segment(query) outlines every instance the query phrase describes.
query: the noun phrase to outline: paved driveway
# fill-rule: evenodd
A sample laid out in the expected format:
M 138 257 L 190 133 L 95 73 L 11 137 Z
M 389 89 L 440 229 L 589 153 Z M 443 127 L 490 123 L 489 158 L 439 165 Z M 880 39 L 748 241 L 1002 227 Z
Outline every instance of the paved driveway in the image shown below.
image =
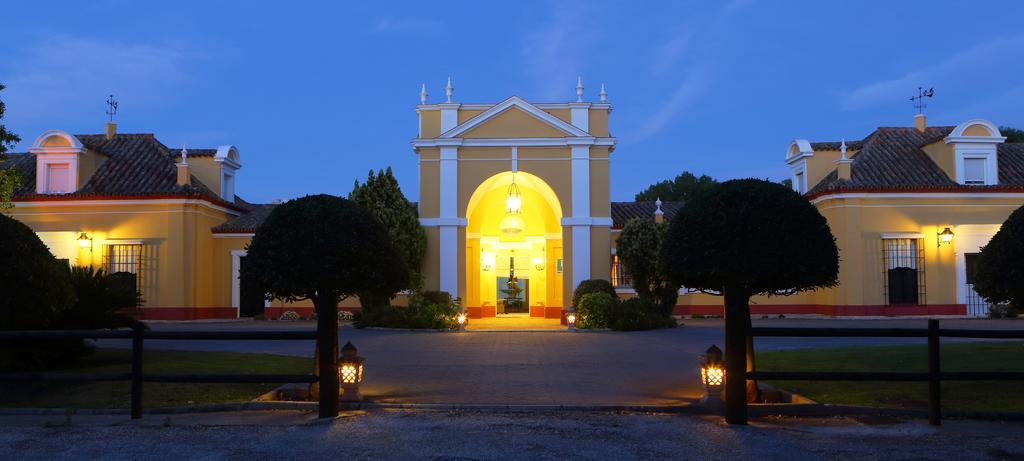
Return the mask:
M 722 322 L 718 320 L 686 320 L 685 325 L 675 329 L 638 332 L 483 332 L 449 333 L 414 331 L 340 329 L 341 342 L 352 341 L 367 360 L 363 394 L 373 401 L 403 403 L 627 405 L 671 405 L 699 398 L 696 358 L 712 343 L 722 346 Z M 313 341 L 181 341 L 155 340 L 146 342 L 147 348 L 160 349 L 252 352 L 313 357 Z M 758 350 L 857 345 L 923 343 L 920 339 L 839 338 L 835 339 L 765 338 L 756 341 Z M 220 330 L 315 329 L 314 322 L 233 322 L 229 323 L 154 323 L 151 328 L 181 330 Z M 837 326 L 842 327 L 885 326 L 925 327 L 925 320 L 825 320 L 772 319 L 755 321 L 756 326 Z M 1024 321 L 946 320 L 949 326 L 980 328 L 1024 328 Z M 101 346 L 127 347 L 127 341 L 102 341 Z

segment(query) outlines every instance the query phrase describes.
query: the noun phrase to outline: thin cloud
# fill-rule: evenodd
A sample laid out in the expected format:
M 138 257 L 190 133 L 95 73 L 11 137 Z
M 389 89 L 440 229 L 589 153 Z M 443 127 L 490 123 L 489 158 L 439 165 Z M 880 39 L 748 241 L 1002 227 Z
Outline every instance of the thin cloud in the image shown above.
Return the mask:
M 844 110 L 856 110 L 889 104 L 909 98 L 910 93 L 918 86 L 933 86 L 940 87 L 936 94 L 941 94 L 942 88 L 975 88 L 980 91 L 997 86 L 995 80 L 1001 78 L 1009 78 L 1012 73 L 1001 66 L 994 66 L 994 63 L 1011 63 L 1015 61 L 1014 57 L 1021 58 L 1024 47 L 1024 34 L 996 39 L 986 42 L 955 54 L 943 61 L 908 73 L 900 77 L 868 84 L 853 90 L 840 97 L 840 107 Z
M 661 107 L 645 120 L 641 128 L 631 135 L 623 137 L 630 143 L 636 143 L 647 139 L 659 133 L 681 112 L 689 108 L 703 95 L 711 80 L 711 72 L 708 66 L 702 65 L 693 69 Z
M 43 40 L 18 53 L 16 72 L 7 80 L 9 112 L 18 114 L 19 119 L 58 119 L 85 110 L 100 112 L 107 94 L 114 93 L 122 102 L 123 108 L 145 106 L 169 98 L 172 90 L 191 78 L 186 68 L 188 61 L 197 56 L 190 53 L 180 44 L 154 44 L 111 42 L 68 36 L 55 36 Z
M 693 36 L 693 32 L 688 30 L 674 36 L 663 44 L 656 50 L 652 67 L 652 72 L 657 76 L 663 75 L 670 71 L 689 47 Z

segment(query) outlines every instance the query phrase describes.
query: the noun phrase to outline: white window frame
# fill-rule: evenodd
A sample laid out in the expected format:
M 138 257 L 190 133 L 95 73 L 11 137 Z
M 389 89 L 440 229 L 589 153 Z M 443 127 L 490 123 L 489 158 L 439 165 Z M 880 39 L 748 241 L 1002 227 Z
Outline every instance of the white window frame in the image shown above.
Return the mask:
M 996 185 L 998 182 L 998 176 L 995 147 L 990 150 L 962 150 L 958 147 L 956 150 L 956 180 L 959 184 L 968 185 Z M 966 159 L 979 159 L 985 161 L 984 172 L 984 179 L 982 184 L 968 184 L 966 180 Z

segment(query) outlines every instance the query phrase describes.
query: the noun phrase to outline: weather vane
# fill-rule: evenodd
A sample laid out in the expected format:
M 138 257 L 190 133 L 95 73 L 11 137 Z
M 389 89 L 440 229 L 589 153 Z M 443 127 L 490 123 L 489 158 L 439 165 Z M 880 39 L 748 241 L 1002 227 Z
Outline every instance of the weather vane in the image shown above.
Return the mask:
M 118 108 L 118 102 L 115 100 L 113 95 L 111 94 L 106 101 L 108 107 L 105 112 L 109 117 L 109 121 L 112 123 L 114 115 L 116 115 Z
M 919 114 L 923 114 L 923 110 L 928 106 L 924 102 L 924 98 L 932 98 L 934 94 L 934 89 L 932 88 L 925 90 L 921 87 L 918 87 L 918 94 L 910 98 L 913 103 L 915 108 L 919 110 Z

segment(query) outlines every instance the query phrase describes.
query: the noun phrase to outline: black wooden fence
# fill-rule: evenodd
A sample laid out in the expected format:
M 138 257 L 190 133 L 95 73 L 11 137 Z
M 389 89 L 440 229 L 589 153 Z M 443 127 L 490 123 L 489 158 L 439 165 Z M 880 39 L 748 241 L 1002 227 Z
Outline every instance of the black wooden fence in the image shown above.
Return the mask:
M 129 330 L 53 330 L 27 331 L 0 331 L 0 340 L 95 339 L 131 339 L 131 372 L 125 373 L 18 372 L 0 373 L 0 381 L 59 382 L 130 381 L 131 419 L 142 418 L 143 382 L 203 383 L 312 383 L 318 381 L 318 377 L 312 374 L 181 374 L 143 373 L 144 339 L 178 340 L 317 340 L 317 331 L 151 331 L 138 324 Z M 320 399 L 330 398 L 324 393 L 320 393 Z
M 1024 339 L 1024 330 L 941 329 L 938 320 L 930 319 L 926 329 L 890 328 L 784 328 L 756 327 L 749 330 L 750 335 L 756 337 L 877 337 L 927 338 L 927 372 L 832 372 L 822 371 L 806 372 L 784 371 L 766 371 L 746 372 L 746 378 L 752 380 L 852 381 L 928 381 L 929 407 L 928 413 L 930 425 L 940 425 L 942 417 L 940 385 L 942 381 L 1024 380 L 1024 372 L 941 372 L 940 337 L 1004 339 Z M 727 404 L 742 404 L 742 414 L 746 416 L 746 400 L 745 396 L 727 396 Z

